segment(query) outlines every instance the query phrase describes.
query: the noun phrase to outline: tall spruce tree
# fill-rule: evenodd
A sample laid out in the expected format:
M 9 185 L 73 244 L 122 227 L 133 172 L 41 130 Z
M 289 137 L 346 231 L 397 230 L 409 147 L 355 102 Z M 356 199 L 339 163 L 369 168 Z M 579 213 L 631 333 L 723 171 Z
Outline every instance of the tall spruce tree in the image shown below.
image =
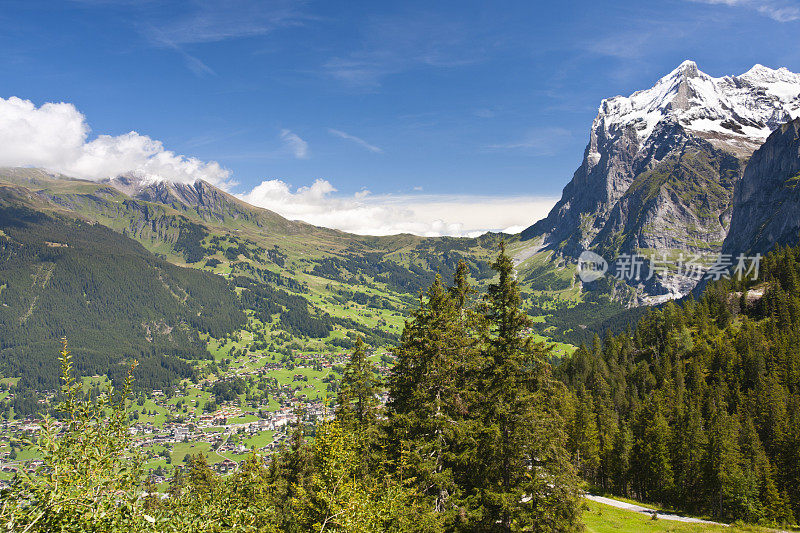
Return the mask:
M 600 467 L 601 453 L 599 436 L 594 405 L 591 396 L 587 395 L 577 401 L 575 412 L 569 432 L 568 447 L 573 456 L 573 463 L 580 474 L 587 479 L 595 480 Z
M 389 401 L 387 405 L 389 440 L 395 457 L 403 456 L 406 466 L 406 475 L 414 478 L 421 490 L 431 498 L 433 508 L 443 516 L 445 523 L 454 524 L 462 506 L 458 479 L 462 476 L 456 459 L 463 449 L 470 422 L 467 416 L 470 393 L 468 383 L 469 369 L 475 357 L 475 342 L 470 333 L 475 316 L 468 306 L 473 292 L 467 281 L 467 266 L 462 262 L 458 267 L 452 288 L 444 289 L 439 276 L 421 299 L 419 308 L 414 311 L 407 322 L 396 352 L 397 360 L 390 382 Z
M 380 383 L 373 363 L 368 360 L 363 339 L 358 337 L 349 361 L 344 370 L 337 399 L 336 417 L 346 425 L 354 425 L 358 427 L 364 427 L 371 424 L 375 421 Z
M 631 457 L 633 445 L 633 436 L 631 430 L 625 425 L 621 425 L 614 438 L 611 455 L 608 460 L 607 468 L 610 474 L 612 487 L 616 493 L 626 496 L 629 494 L 631 473 Z
M 472 481 L 476 504 L 471 521 L 474 529 L 484 531 L 568 531 L 579 529 L 579 522 L 577 478 L 571 465 L 566 447 L 566 433 L 562 412 L 565 402 L 565 394 L 562 386 L 552 379 L 550 367 L 546 360 L 550 350 L 540 344 L 535 344 L 530 334 L 531 320 L 522 312 L 520 294 L 512 262 L 501 242 L 499 256 L 492 266 L 499 273 L 499 280 L 489 286 L 483 307 L 486 323 L 482 336 L 482 366 L 478 374 L 476 414 L 479 426 L 476 436 Z
M 703 480 L 703 466 L 706 461 L 706 453 L 708 444 L 700 411 L 691 403 L 687 408 L 680 410 L 676 417 L 676 425 L 673 437 L 673 466 L 675 479 L 676 497 L 678 501 L 683 501 L 686 509 L 695 512 L 702 510 L 704 501 Z
M 713 513 L 717 516 L 739 516 L 744 518 L 744 513 L 748 495 L 746 491 L 741 453 L 738 440 L 739 427 L 738 420 L 727 413 L 724 404 L 720 407 L 715 407 L 710 423 L 707 459 L 707 486 L 706 490 L 711 499 Z

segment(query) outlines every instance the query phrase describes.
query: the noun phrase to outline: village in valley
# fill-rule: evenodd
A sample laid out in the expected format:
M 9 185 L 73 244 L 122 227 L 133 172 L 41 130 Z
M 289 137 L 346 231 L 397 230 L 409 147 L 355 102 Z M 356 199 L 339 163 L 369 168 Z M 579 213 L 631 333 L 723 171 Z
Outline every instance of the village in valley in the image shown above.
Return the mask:
M 225 475 L 236 471 L 241 461 L 256 453 L 268 464 L 271 455 L 287 443 L 296 428 L 303 427 L 307 435 L 312 435 L 317 422 L 332 417 L 339 380 L 350 355 L 343 349 L 303 350 L 295 341 L 294 348 L 279 347 L 281 354 L 263 348 L 264 331 L 259 331 L 251 322 L 250 326 L 223 339 L 207 339 L 209 351 L 215 359 L 197 364 L 197 381 L 183 380 L 176 389 L 169 390 L 135 391 L 128 403 L 129 429 L 134 451 L 141 454 L 144 470 L 151 482 L 161 490 L 166 490 L 174 477 L 176 470 L 184 467 L 192 455 L 203 454 L 211 467 L 218 473 Z M 6 484 L 20 468 L 32 472 L 42 464 L 33 446 L 45 420 L 40 416 L 15 417 L 4 413 L 0 443 L 0 483 Z M 384 379 L 391 367 L 392 357 L 387 349 L 375 349 L 369 354 Z M 89 397 L 108 388 L 107 377 L 84 378 L 84 389 Z M 54 391 L 42 392 L 40 402 L 42 413 L 50 409 L 57 397 Z M 7 386 L 0 393 L 0 401 L 11 404 L 14 398 Z M 60 422 L 56 419 L 50 422 L 60 428 Z

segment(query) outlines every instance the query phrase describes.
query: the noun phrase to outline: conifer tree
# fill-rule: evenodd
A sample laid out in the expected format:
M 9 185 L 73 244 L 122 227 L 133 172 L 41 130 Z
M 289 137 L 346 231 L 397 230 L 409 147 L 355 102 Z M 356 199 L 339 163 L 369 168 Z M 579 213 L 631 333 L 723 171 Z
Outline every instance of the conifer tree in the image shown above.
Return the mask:
M 189 491 L 193 496 L 203 498 L 209 498 L 214 494 L 217 482 L 216 476 L 208 464 L 206 456 L 202 453 L 195 455 L 190 455 L 187 464 L 187 476 L 190 489 Z
M 633 444 L 633 436 L 631 431 L 628 426 L 623 424 L 615 435 L 612 447 L 612 452 L 608 467 L 615 492 L 624 496 L 629 495 L 631 459 Z
M 477 412 L 480 424 L 473 461 L 473 481 L 478 508 L 474 510 L 474 523 L 484 530 L 514 531 L 525 530 L 548 531 L 568 531 L 578 528 L 578 501 L 576 477 L 571 466 L 566 448 L 566 432 L 561 414 L 565 401 L 564 390 L 552 379 L 549 365 L 546 361 L 547 349 L 534 343 L 528 331 L 532 323 L 521 309 L 521 301 L 512 263 L 501 242 L 499 256 L 492 266 L 499 274 L 499 280 L 489 286 L 484 307 L 486 325 L 482 340 L 483 364 L 479 376 Z
M 703 466 L 706 460 L 705 456 L 708 444 L 700 412 L 695 406 L 691 405 L 686 409 L 681 410 L 677 417 L 675 430 L 673 436 L 673 467 L 675 479 L 676 499 L 683 502 L 687 509 L 697 511 L 703 509 Z
M 376 374 L 374 365 L 367 357 L 364 343 L 361 337 L 358 337 L 349 361 L 344 370 L 341 381 L 337 402 L 336 416 L 346 424 L 350 424 L 359 427 L 364 427 L 374 422 L 378 403 L 378 396 L 380 382 Z
M 582 399 L 578 399 L 570 433 L 569 448 L 573 455 L 573 461 L 578 472 L 584 477 L 592 480 L 596 478 L 600 465 L 600 443 L 593 400 L 587 393 Z
M 738 516 L 746 497 L 744 490 L 741 452 L 737 438 L 739 430 L 739 426 L 735 417 L 728 415 L 724 405 L 715 409 L 710 423 L 707 458 L 706 490 L 710 497 L 713 513 L 720 517 Z
M 668 501 L 669 497 L 674 486 L 674 480 L 670 458 L 671 431 L 666 419 L 660 410 L 660 401 L 653 399 L 640 411 L 637 422 L 634 427 L 635 440 L 632 455 L 632 469 L 636 474 L 634 478 L 639 497 L 649 500 Z
M 445 290 L 438 275 L 405 325 L 400 346 L 396 349 L 397 361 L 390 382 L 390 395 L 387 409 L 389 420 L 389 440 L 395 457 L 404 456 L 408 464 L 407 474 L 415 478 L 422 491 L 432 497 L 434 509 L 452 523 L 460 507 L 457 465 L 454 458 L 461 452 L 468 425 L 469 367 L 475 356 L 475 343 L 470 334 L 473 313 L 468 307 L 472 290 L 468 283 L 466 265 L 462 262 L 458 267 L 452 287 Z

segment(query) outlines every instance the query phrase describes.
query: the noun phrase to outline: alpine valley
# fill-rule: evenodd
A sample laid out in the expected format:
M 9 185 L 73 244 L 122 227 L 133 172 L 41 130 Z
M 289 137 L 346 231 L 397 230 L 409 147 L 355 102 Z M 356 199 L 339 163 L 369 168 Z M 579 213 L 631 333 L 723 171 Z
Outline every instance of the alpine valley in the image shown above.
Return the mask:
M 344 525 L 336 531 L 579 530 L 577 475 L 594 489 L 722 520 L 792 524 L 800 513 L 800 247 L 800 74 L 756 65 L 744 74 L 713 78 L 687 60 L 647 89 L 601 101 L 581 163 L 551 212 L 518 234 L 487 233 L 476 238 L 356 235 L 284 218 L 203 181 L 175 182 L 137 171 L 88 181 L 33 167 L 0 168 L 0 408 L 4 426 L 2 479 L 8 482 L 36 468 L 61 431 L 45 425 L 43 412 L 69 424 L 55 403 L 98 400 L 114 387 L 124 389 L 133 361 L 131 403 L 121 416 L 150 485 L 130 501 L 147 500 L 145 528 L 166 516 L 202 516 L 203 497 L 218 504 L 214 520 L 277 524 L 274 531 L 317 531 L 354 502 L 385 520 L 373 529 Z M 720 257 L 765 256 L 759 281 L 713 280 L 674 268 L 644 269 L 642 278 L 625 279 L 614 259 L 621 257 L 703 258 L 707 269 Z M 610 275 L 583 282 L 578 259 L 588 250 L 609 261 Z M 538 529 L 536 512 L 560 517 L 557 527 Z M 477 439 L 514 433 L 477 453 Z M 82 376 L 72 389 L 60 387 L 63 372 Z M 264 480 L 271 479 L 269 491 L 242 492 Z M 18 530 L 28 531 L 38 519 L 18 518 Z M 252 452 L 275 457 L 268 470 Z M 523 440 L 541 447 L 513 454 Z M 535 511 L 519 510 L 531 499 L 542 506 Z M 333 413 L 340 424 L 317 426 Z M 298 428 L 315 438 L 311 451 Z M 42 523 L 61 524 L 44 510 Z M 38 449 L 28 437 L 46 435 Z M 484 474 L 495 484 L 479 490 Z M 161 505 L 152 494 L 171 493 Z M 82 430 L 106 426 L 89 420 Z M 414 509 L 398 519 L 396 509 Z

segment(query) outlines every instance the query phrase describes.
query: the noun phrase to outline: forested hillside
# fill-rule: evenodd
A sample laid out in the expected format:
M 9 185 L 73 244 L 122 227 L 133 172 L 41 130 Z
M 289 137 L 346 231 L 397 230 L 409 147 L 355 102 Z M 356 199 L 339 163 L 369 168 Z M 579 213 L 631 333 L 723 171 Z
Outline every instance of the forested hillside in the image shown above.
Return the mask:
M 558 374 L 577 396 L 569 444 L 574 462 L 585 478 L 617 494 L 634 497 L 731 520 L 792 522 L 800 513 L 800 248 L 778 248 L 763 261 L 760 282 L 724 280 L 710 284 L 701 298 L 651 311 L 629 332 L 582 347 L 559 367 Z
M 74 379 L 70 354 L 65 343 L 60 358 L 64 384 L 55 411 L 64 423 L 59 429 L 53 419 L 47 419 L 39 439 L 42 467 L 18 473 L 5 491 L 0 520 L 14 530 L 37 532 L 64 531 L 258 531 L 425 532 L 532 531 L 554 533 L 581 531 L 578 480 L 566 454 L 565 410 L 569 400 L 564 386 L 552 377 L 548 348 L 525 333 L 531 322 L 521 310 L 521 299 L 510 258 L 502 252 L 493 266 L 500 276 L 489 287 L 485 298 L 477 299 L 469 283 L 466 263 L 459 264 L 452 287 L 445 287 L 438 276 L 409 319 L 397 351 L 399 361 L 387 383 L 382 382 L 359 337 L 342 374 L 334 420 L 323 420 L 308 428 L 314 438 L 308 440 L 299 424 L 287 444 L 267 460 L 253 453 L 231 476 L 217 476 L 202 454 L 190 455 L 168 484 L 169 498 L 160 498 L 144 474 L 127 425 L 126 400 L 129 387 L 119 395 L 99 395 L 97 401 L 86 401 L 81 382 Z M 389 400 L 385 409 L 380 405 L 379 397 L 387 384 Z
M 58 387 L 58 366 L 51 355 L 64 335 L 81 339 L 81 346 L 75 349 L 75 364 L 82 375 L 107 374 L 114 379 L 124 372 L 125 361 L 136 357 L 140 363 L 135 376 L 139 387 L 151 389 L 165 389 L 178 377 L 188 377 L 194 372 L 185 359 L 210 357 L 198 332 L 221 336 L 239 327 L 246 321 L 238 299 L 224 278 L 202 271 L 178 267 L 154 256 L 138 243 L 103 226 L 75 219 L 48 215 L 28 208 L 5 188 L 0 204 L 0 368 L 3 376 L 20 378 L 20 387 L 48 390 Z

